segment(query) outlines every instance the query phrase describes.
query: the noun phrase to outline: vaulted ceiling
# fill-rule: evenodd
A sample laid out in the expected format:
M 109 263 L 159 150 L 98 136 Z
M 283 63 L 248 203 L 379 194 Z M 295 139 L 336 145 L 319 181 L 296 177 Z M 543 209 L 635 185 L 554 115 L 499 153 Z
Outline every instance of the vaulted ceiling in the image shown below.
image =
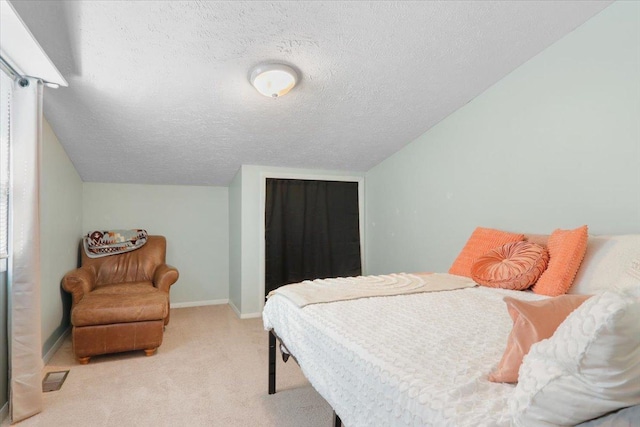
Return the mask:
M 69 83 L 69 87 L 45 91 L 45 114 L 84 181 L 162 184 L 227 185 L 242 164 L 365 171 L 382 161 L 488 88 L 498 80 L 606 7 L 611 1 L 302 2 L 115 1 L 10 1 Z M 301 83 L 285 96 L 274 100 L 260 95 L 248 82 L 249 69 L 264 61 L 291 64 L 301 75 Z

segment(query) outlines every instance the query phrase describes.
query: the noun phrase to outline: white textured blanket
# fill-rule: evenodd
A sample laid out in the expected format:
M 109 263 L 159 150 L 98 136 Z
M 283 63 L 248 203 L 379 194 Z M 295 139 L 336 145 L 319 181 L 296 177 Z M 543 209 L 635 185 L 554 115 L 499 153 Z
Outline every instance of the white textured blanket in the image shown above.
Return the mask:
M 268 298 L 277 293 L 286 297 L 299 307 L 303 307 L 310 304 L 324 303 L 372 297 L 387 296 L 451 290 L 473 287 L 477 284 L 467 277 L 441 273 L 427 274 L 412 274 L 400 273 L 387 275 L 347 277 L 313 280 L 283 286 L 270 292 Z
M 510 423 L 507 401 L 514 388 L 511 384 L 491 383 L 487 377 L 500 361 L 513 323 L 503 301 L 505 296 L 531 301 L 547 298 L 530 292 L 501 290 L 480 286 L 451 292 L 437 292 L 395 296 L 390 298 L 364 298 L 327 304 L 316 304 L 300 309 L 288 299 L 276 294 L 266 302 L 263 314 L 264 327 L 274 331 L 295 357 L 310 382 L 349 427 L 391 426 L 486 427 L 509 427 Z

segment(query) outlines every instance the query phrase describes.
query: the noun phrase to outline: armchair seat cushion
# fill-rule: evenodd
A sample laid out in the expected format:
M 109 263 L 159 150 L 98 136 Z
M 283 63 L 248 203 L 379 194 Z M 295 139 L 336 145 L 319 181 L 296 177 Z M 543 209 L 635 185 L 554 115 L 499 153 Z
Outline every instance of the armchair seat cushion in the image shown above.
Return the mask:
M 89 326 L 157 320 L 163 320 L 168 314 L 168 295 L 152 287 L 144 293 L 122 293 L 92 292 L 87 295 L 76 305 L 71 314 L 71 322 L 74 327 Z
M 159 292 L 159 290 L 155 288 L 151 281 L 142 281 L 138 282 L 132 282 L 118 283 L 103 285 L 99 285 L 90 293 L 94 295 L 115 294 L 119 295 L 126 294 L 130 294 L 154 292 Z

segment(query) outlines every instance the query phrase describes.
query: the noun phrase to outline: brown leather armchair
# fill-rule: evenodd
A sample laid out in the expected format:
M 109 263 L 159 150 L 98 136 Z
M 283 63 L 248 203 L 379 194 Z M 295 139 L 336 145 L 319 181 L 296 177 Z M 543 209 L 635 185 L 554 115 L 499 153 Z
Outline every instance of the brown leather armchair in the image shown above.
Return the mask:
M 143 349 L 148 356 L 153 355 L 162 342 L 164 326 L 169 323 L 169 288 L 177 281 L 179 274 L 177 269 L 166 264 L 165 260 L 166 248 L 166 239 L 162 236 L 149 236 L 146 244 L 135 251 L 98 258 L 89 258 L 81 248 L 83 266 L 66 274 L 62 281 L 63 288 L 72 295 L 71 319 L 74 354 L 81 364 L 89 363 L 90 357 L 103 354 Z

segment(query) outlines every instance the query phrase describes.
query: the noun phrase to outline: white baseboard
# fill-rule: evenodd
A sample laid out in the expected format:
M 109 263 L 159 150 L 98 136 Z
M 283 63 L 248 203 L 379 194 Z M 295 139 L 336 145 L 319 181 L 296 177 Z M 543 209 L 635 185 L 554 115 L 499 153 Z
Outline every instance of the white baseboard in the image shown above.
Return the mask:
M 199 301 L 179 303 L 171 303 L 169 308 L 182 308 L 202 306 L 217 305 L 228 304 L 230 300 L 226 299 L 221 299 L 217 300 L 211 300 Z
M 258 313 L 249 313 L 243 314 L 239 317 L 242 319 L 258 318 L 262 317 L 262 313 L 260 312 L 256 312 Z
M 64 341 L 71 332 L 71 327 L 70 325 L 56 341 L 46 354 L 43 357 L 43 364 L 46 365 L 50 360 L 55 353 L 62 345 Z
M 257 318 L 262 316 L 262 312 L 254 313 L 241 313 L 239 309 L 234 305 L 232 301 L 229 301 L 229 305 L 238 317 L 238 318 L 243 319 Z
M 240 311 L 235 305 L 232 301 L 229 301 L 229 305 L 235 313 L 236 314 L 238 318 L 243 318 L 241 317 L 241 313 Z
M 3 423 L 6 418 L 8 417 L 9 413 L 9 402 L 6 402 L 2 407 L 0 410 L 0 423 Z

